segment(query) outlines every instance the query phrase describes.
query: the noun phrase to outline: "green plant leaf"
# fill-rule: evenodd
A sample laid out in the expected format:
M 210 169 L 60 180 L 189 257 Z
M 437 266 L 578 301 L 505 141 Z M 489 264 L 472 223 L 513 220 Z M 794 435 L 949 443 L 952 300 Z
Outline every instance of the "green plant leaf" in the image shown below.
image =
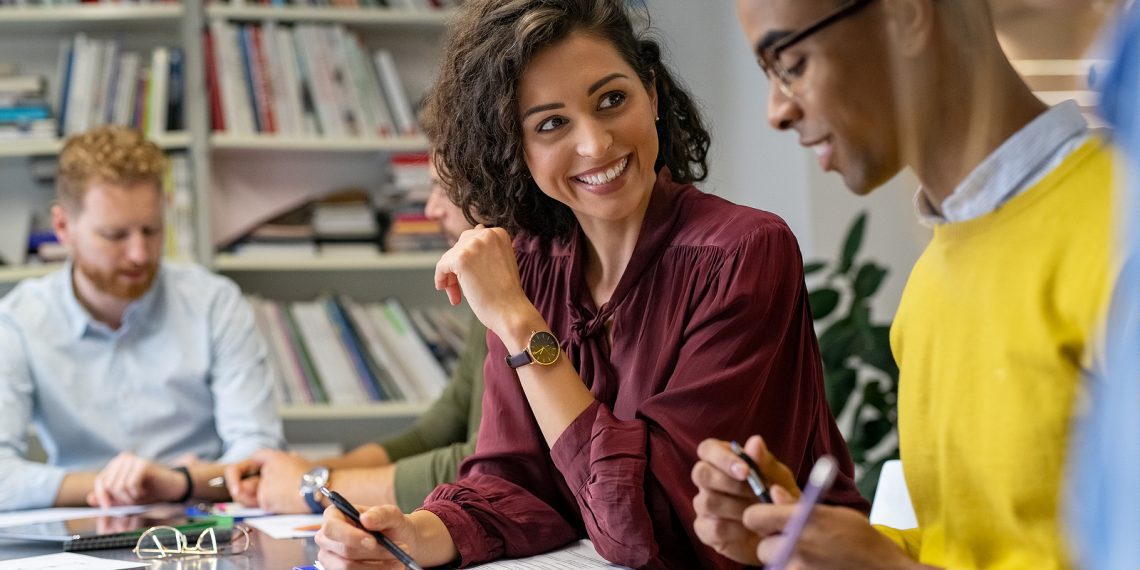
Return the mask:
M 856 386 L 857 380 L 857 371 L 848 367 L 843 367 L 825 372 L 825 388 L 827 400 L 834 415 L 839 415 L 846 406 Z
M 885 399 L 882 390 L 884 389 L 876 382 L 872 382 L 865 385 L 863 391 L 863 403 L 872 407 L 880 413 L 880 416 L 885 416 L 889 406 Z
M 833 370 L 842 367 L 844 360 L 853 353 L 852 348 L 858 332 L 848 319 L 842 319 L 832 324 L 819 335 L 820 352 L 826 370 Z
M 893 387 L 897 387 L 898 377 L 898 368 L 891 351 L 889 337 L 890 326 L 874 326 L 864 340 L 868 341 L 859 352 L 858 356 L 866 363 L 884 372 L 892 381 Z
M 870 330 L 872 326 L 870 322 L 870 308 L 866 301 L 861 299 L 853 300 L 850 310 L 850 319 L 853 325 L 859 330 L 861 334 L 869 334 Z
M 818 272 L 827 267 L 827 262 L 818 261 L 816 262 L 810 262 L 804 265 L 804 273 L 805 277 L 813 274 Z
M 893 425 L 891 421 L 885 418 L 879 418 L 864 423 L 862 427 L 862 434 L 861 439 L 867 449 L 873 448 L 879 444 L 893 429 Z
M 852 224 L 847 233 L 840 259 L 839 265 L 837 269 L 838 273 L 845 273 L 849 271 L 860 248 L 863 240 L 867 216 L 866 212 L 861 212 Z
M 861 494 L 870 501 L 873 502 L 878 480 L 881 474 L 881 470 L 887 461 L 894 460 L 899 458 L 898 449 L 896 448 L 893 453 L 876 461 L 871 465 L 867 467 L 863 474 L 857 482 L 857 486 Z
M 825 287 L 809 293 L 809 302 L 811 309 L 813 320 L 819 320 L 825 318 L 833 312 L 838 305 L 840 298 L 840 294 L 837 290 Z
M 877 291 L 884 281 L 888 273 L 887 269 L 872 262 L 868 262 L 860 267 L 853 283 L 853 293 L 857 299 L 866 299 L 870 297 Z

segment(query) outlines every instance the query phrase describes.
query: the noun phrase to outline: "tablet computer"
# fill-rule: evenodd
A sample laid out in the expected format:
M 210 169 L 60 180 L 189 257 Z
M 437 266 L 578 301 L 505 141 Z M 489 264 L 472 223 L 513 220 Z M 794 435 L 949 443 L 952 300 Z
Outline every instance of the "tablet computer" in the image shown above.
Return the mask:
M 229 539 L 233 520 L 222 517 L 187 517 L 181 507 L 160 507 L 129 516 L 99 516 L 60 521 L 34 523 L 0 527 L 0 538 L 14 540 L 59 543 L 64 551 L 71 551 L 118 548 L 133 548 L 142 534 L 148 529 L 157 526 L 168 526 L 176 528 L 193 544 L 201 534 L 210 528 L 214 528 L 217 541 L 221 543 Z

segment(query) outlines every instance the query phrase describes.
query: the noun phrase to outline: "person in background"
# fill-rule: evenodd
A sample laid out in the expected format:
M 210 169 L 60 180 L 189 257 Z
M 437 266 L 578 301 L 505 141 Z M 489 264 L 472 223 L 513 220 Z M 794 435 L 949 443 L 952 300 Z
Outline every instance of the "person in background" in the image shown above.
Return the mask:
M 232 496 L 244 504 L 282 513 L 321 512 L 329 503 L 317 490 L 322 482 L 361 503 L 398 505 L 403 510 L 416 509 L 437 485 L 454 481 L 460 462 L 474 451 L 482 409 L 483 367 L 487 353 L 486 328 L 473 319 L 460 360 L 448 386 L 432 406 L 404 433 L 378 443 L 365 444 L 342 456 L 311 462 L 297 455 L 274 450 L 260 450 L 246 460 L 226 467 L 226 480 Z M 462 210 L 448 199 L 432 159 L 429 164 L 433 187 L 424 214 L 437 222 L 453 246 L 462 232 L 471 228 Z M 241 478 L 255 472 L 260 476 Z
M 768 113 L 772 127 L 798 133 L 800 143 L 816 152 L 821 169 L 838 172 L 851 192 L 868 194 L 907 165 L 923 183 L 915 199 L 920 219 L 933 226 L 933 238 L 910 274 L 891 333 L 892 350 L 900 368 L 898 431 L 904 472 L 919 526 L 911 530 L 874 529 L 860 513 L 840 507 L 818 506 L 795 547 L 793 565 L 799 568 L 1064 568 L 1070 564 L 1059 509 L 1072 418 L 1077 414 L 1112 282 L 1113 162 L 1110 151 L 1092 135 L 1073 101 L 1050 108 L 1035 97 L 1002 53 L 985 0 L 737 0 L 738 17 L 769 82 Z M 794 508 L 794 488 L 773 489 L 776 505 L 755 505 L 741 479 L 741 462 L 719 440 L 703 442 L 691 476 L 701 490 L 694 499 L 697 535 L 724 555 L 747 564 L 767 563 L 784 544 L 781 532 Z M 769 479 L 779 474 L 780 463 L 756 441 L 749 449 Z
M 102 127 L 68 138 L 59 157 L 56 204 L 52 208 L 53 229 L 70 254 L 66 267 L 44 277 L 24 281 L 0 301 L 0 490 L 0 510 L 91 504 L 102 506 L 196 499 L 225 500 L 226 490 L 211 488 L 206 481 L 222 473 L 222 464 L 240 460 L 258 449 L 282 444 L 282 429 L 271 395 L 273 380 L 252 312 L 235 284 L 196 265 L 163 263 L 165 158 L 161 150 L 138 132 L 120 127 Z M 31 423 L 48 456 L 47 465 L 26 460 L 27 435 Z
M 699 543 L 692 533 L 694 486 L 688 477 L 698 442 L 708 437 L 737 438 L 763 432 L 775 454 L 789 463 L 779 479 L 795 486 L 821 454 L 835 454 L 843 471 L 828 500 L 860 510 L 868 507 L 853 485 L 853 465 L 824 398 L 820 357 L 812 323 L 798 245 L 788 226 L 773 214 L 729 203 L 692 185 L 706 176 L 709 136 L 696 105 L 662 61 L 658 43 L 637 37 L 622 0 L 467 0 L 458 11 L 424 127 L 437 145 L 437 162 L 456 202 L 493 226 L 466 231 L 437 264 L 436 285 L 456 304 L 462 295 L 489 331 L 483 416 L 477 451 L 462 464 L 457 482 L 440 486 L 410 516 L 391 506 L 363 508 L 363 524 L 403 544 L 421 565 L 463 564 L 542 553 L 587 536 L 602 557 L 624 566 L 655 568 L 739 568 Z M 393 556 L 333 508 L 316 538 L 321 564 L 330 570 L 390 564 Z

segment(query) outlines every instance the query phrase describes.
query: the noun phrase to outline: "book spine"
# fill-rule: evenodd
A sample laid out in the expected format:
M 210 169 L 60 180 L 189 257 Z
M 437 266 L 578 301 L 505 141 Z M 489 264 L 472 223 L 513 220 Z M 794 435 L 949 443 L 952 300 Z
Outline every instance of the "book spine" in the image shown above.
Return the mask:
M 248 102 L 249 108 L 252 112 L 252 125 L 255 133 L 266 132 L 267 125 L 263 124 L 261 112 L 258 107 L 256 91 L 256 81 L 254 77 L 255 59 L 252 42 L 252 25 L 240 25 L 237 30 L 244 84 L 244 97 Z
M 325 300 L 326 310 L 334 327 L 337 331 L 361 383 L 362 388 L 372 401 L 381 401 L 387 399 L 371 368 L 366 361 L 366 350 L 362 345 L 356 332 L 352 327 L 343 309 L 335 299 L 331 298 Z
M 221 91 L 218 74 L 219 68 L 215 46 L 215 40 L 214 33 L 210 30 L 204 30 L 203 35 L 203 47 L 206 66 L 206 77 L 207 89 L 210 107 L 211 129 L 216 132 L 225 132 L 225 123 Z
M 182 50 L 178 47 L 170 48 L 169 57 L 169 75 L 168 84 L 165 131 L 170 132 L 182 131 L 184 127 L 184 115 L 183 111 L 184 103 L 184 59 Z
M 253 65 L 252 74 L 256 105 L 259 115 L 259 123 L 262 127 L 262 132 L 273 133 L 278 132 L 276 114 L 274 107 L 274 85 L 271 80 L 263 42 L 262 28 L 253 24 L 249 28 L 249 42 L 252 49 L 251 56 Z
M 296 348 L 304 371 L 308 389 L 311 397 L 311 401 L 315 403 L 328 403 L 329 400 L 314 366 L 310 353 L 309 348 L 303 340 L 301 335 L 300 328 L 294 314 L 294 307 L 281 306 L 281 313 L 287 325 L 292 346 Z
M 170 55 L 169 49 L 165 47 L 156 47 L 152 53 L 151 65 L 147 95 L 146 124 L 143 130 L 152 138 L 161 136 L 164 132 L 166 127 L 167 95 L 169 75 Z

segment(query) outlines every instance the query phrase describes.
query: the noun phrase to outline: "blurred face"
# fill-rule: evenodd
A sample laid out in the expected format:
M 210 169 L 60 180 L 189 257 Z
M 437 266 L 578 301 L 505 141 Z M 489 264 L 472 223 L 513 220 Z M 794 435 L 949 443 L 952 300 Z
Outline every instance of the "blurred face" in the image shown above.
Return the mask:
M 627 64 L 609 42 L 581 34 L 573 34 L 566 39 L 538 53 L 525 70 L 519 82 L 519 103 L 525 159 L 533 179 L 545 194 L 571 208 L 583 226 L 593 223 L 641 222 L 656 176 L 653 166 L 659 150 L 655 126 L 656 94 L 641 82 L 633 68 Z
M 834 13 L 846 4 L 846 0 L 737 0 L 738 17 L 746 36 L 758 59 L 769 67 L 768 117 L 772 128 L 796 131 L 801 145 L 813 150 L 822 170 L 839 172 L 849 190 L 864 195 L 893 177 L 901 168 L 899 150 L 896 108 L 890 73 L 890 59 L 881 10 L 883 1 L 873 1 L 842 12 L 828 23 L 781 49 L 775 58 L 772 48 L 781 46 L 780 40 L 788 38 Z M 778 67 L 783 72 L 781 79 L 772 67 Z
M 150 287 L 157 273 L 163 247 L 163 195 L 153 184 L 146 183 L 129 186 L 119 186 L 93 181 L 83 199 L 82 207 L 73 212 L 58 205 L 52 214 L 57 236 L 69 248 L 76 270 L 101 293 L 125 300 L 133 300 L 142 296 Z
M 450 201 L 440 179 L 433 159 L 429 163 L 429 170 L 432 182 L 432 191 L 425 208 L 425 215 L 431 219 L 438 222 L 450 245 L 454 246 L 462 232 L 473 227 L 467 220 L 459 207 Z

